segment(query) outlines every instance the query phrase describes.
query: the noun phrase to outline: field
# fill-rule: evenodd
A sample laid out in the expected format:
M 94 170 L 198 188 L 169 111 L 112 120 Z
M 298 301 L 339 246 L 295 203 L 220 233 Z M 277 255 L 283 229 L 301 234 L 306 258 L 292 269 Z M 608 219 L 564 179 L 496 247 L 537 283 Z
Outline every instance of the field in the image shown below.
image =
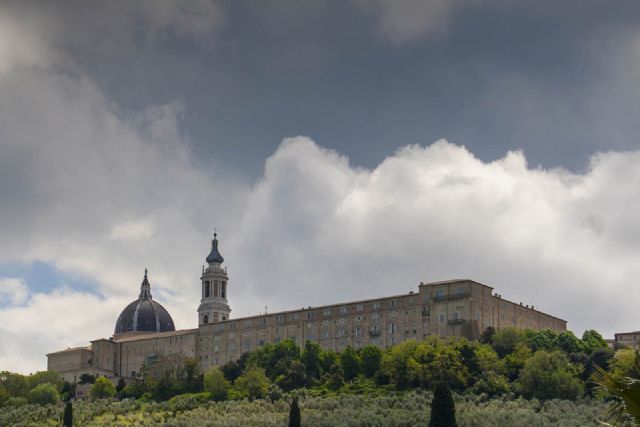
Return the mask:
M 160 403 L 151 402 L 102 400 L 93 402 L 74 402 L 74 426 L 238 426 L 255 427 L 285 426 L 288 418 L 289 396 L 272 403 L 269 399 L 250 401 L 246 400 L 218 402 L 203 399 L 203 394 L 180 395 L 168 401 Z M 301 395 L 302 426 L 427 426 L 431 393 L 414 391 L 404 393 L 392 393 L 376 396 L 352 395 L 325 397 Z M 457 419 L 460 426 L 536 426 L 579 427 L 598 426 L 606 404 L 600 400 L 551 400 L 541 403 L 535 399 L 485 399 L 481 396 L 456 396 Z M 63 405 L 27 405 L 16 408 L 3 408 L 0 417 L 0 425 L 23 426 L 60 426 Z

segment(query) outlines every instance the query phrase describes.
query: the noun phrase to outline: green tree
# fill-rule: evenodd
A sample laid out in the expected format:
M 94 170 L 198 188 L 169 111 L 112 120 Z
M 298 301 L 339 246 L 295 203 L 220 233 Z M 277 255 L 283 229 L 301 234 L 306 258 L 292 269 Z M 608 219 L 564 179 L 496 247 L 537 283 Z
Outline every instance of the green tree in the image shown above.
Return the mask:
M 613 378 L 617 381 L 622 381 L 623 379 L 628 377 L 633 378 L 640 378 L 640 372 L 637 368 L 636 359 L 636 350 L 629 348 L 624 348 L 616 351 L 609 363 L 610 365 L 610 371 Z
M 624 377 L 620 378 L 615 376 L 596 365 L 593 378 L 597 385 L 616 398 L 613 404 L 605 415 L 614 426 L 628 426 L 633 425 L 640 426 L 640 378 Z M 634 370 L 640 373 L 640 353 L 637 349 L 634 353 Z
M 115 396 L 115 387 L 111 381 L 105 377 L 98 377 L 95 381 L 90 390 L 90 396 L 92 400 L 102 399 L 107 398 L 111 398 Z
M 444 381 L 458 389 L 463 389 L 466 384 L 466 379 L 468 375 L 467 369 L 462 363 L 460 353 L 455 349 L 453 345 L 447 345 L 441 340 L 434 338 L 419 343 L 414 348 L 408 361 L 407 367 L 411 383 L 426 388 L 433 388 L 436 383 Z
M 124 379 L 125 378 L 120 377 L 115 388 L 116 393 L 119 397 L 121 395 L 122 391 L 126 386 L 127 385 Z
M 586 330 L 582 336 L 582 344 L 583 350 L 588 354 L 594 351 L 599 349 L 608 348 L 608 345 L 601 335 L 601 334 L 594 330 Z
M 0 374 L 0 383 L 12 397 L 26 397 L 29 390 L 29 383 L 27 377 L 23 375 L 6 371 L 2 371 Z
M 515 381 L 519 376 L 522 369 L 525 365 L 526 361 L 532 356 L 532 352 L 528 346 L 520 342 L 511 352 L 504 357 L 505 366 L 507 377 L 511 382 Z
M 300 388 L 305 386 L 307 381 L 306 369 L 304 364 L 299 361 L 295 360 L 290 362 L 289 366 L 286 372 L 278 377 L 276 381 L 278 385 L 285 391 L 290 391 L 294 389 Z
M 247 396 L 250 400 L 264 398 L 267 394 L 269 386 L 269 380 L 266 375 L 264 369 L 256 367 L 249 367 L 236 381 L 234 386 L 241 394 Z
M 569 361 L 568 357 L 563 353 L 559 351 L 548 352 L 544 350 L 539 350 L 526 362 L 518 380 L 520 393 L 527 398 L 536 398 L 540 400 L 554 399 L 554 398 L 575 400 L 582 393 L 583 389 L 583 384 L 577 377 L 578 371 Z
M 63 426 L 66 427 L 72 427 L 73 423 L 73 415 L 72 402 L 68 400 L 65 405 L 64 413 L 63 418 Z
M 222 372 L 227 380 L 232 382 L 236 380 L 242 373 L 242 369 L 240 365 L 234 361 L 229 361 L 221 367 Z
M 381 364 L 382 375 L 388 378 L 398 388 L 403 389 L 412 385 L 413 379 L 409 370 L 409 366 L 412 355 L 417 345 L 417 341 L 409 340 L 393 346 L 383 353 Z
M 79 378 L 79 383 L 81 384 L 85 384 L 89 383 L 91 384 L 95 383 L 96 378 L 95 376 L 90 374 L 84 373 L 85 374 L 81 374 Z
M 344 351 L 340 353 L 340 366 L 342 370 L 345 380 L 350 381 L 354 378 L 359 375 L 360 371 L 360 359 L 357 354 L 355 350 L 351 346 L 347 346 Z
M 216 367 L 212 367 L 205 373 L 204 378 L 204 390 L 210 393 L 214 400 L 219 401 L 226 400 L 228 391 L 230 387 L 230 384 L 220 369 Z
M 537 330 L 525 330 L 521 332 L 524 337 L 527 344 L 534 352 L 538 350 L 544 350 L 551 351 L 557 349 L 558 332 L 557 332 L 548 328 L 547 329 Z
M 29 403 L 43 405 L 50 404 L 54 404 L 58 402 L 60 398 L 58 391 L 55 385 L 50 383 L 43 383 L 36 386 L 29 391 L 28 395 Z
M 446 382 L 440 382 L 435 386 L 434 396 L 431 405 L 431 412 L 429 424 L 429 427 L 457 427 L 457 424 L 455 414 L 455 405 L 451 391 Z
M 297 396 L 292 401 L 289 414 L 289 418 L 288 427 L 301 427 L 301 415 Z
M 506 393 L 509 389 L 509 383 L 506 374 L 505 360 L 499 358 L 494 349 L 488 345 L 484 344 L 478 346 L 475 351 L 478 367 L 478 373 L 476 374 L 476 382 L 473 388 L 476 393 L 485 393 L 489 395 L 497 395 Z
M 492 337 L 491 343 L 497 354 L 502 358 L 511 353 L 516 349 L 516 346 L 524 341 L 523 333 L 518 329 L 511 327 L 507 327 L 496 332 Z
M 0 407 L 2 407 L 7 400 L 11 397 L 9 393 L 1 383 L 0 386 Z
M 28 377 L 29 386 L 30 390 L 40 384 L 47 383 L 53 384 L 59 392 L 61 392 L 64 384 L 64 380 L 58 373 L 51 371 L 40 371 L 33 374 Z
M 319 379 L 322 374 L 322 350 L 319 344 L 315 342 L 311 341 L 306 341 L 304 349 L 302 355 L 302 361 L 304 364 L 306 370 L 306 374 L 311 378 L 315 379 Z
M 364 375 L 368 378 L 373 378 L 380 368 L 380 365 L 382 357 L 382 352 L 378 346 L 368 345 L 363 348 L 361 352 L 361 359 L 362 371 Z
M 572 331 L 565 331 L 558 334 L 556 341 L 556 347 L 561 350 L 568 354 L 577 353 L 583 350 L 583 345 L 581 341 L 576 337 Z

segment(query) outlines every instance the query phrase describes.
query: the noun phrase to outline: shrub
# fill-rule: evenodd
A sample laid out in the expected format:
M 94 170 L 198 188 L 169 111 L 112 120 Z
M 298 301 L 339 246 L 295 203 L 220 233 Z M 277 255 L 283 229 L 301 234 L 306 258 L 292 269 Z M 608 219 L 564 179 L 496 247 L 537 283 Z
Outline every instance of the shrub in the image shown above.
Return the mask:
M 240 395 L 244 395 L 250 399 L 259 399 L 264 398 L 267 394 L 269 385 L 269 381 L 265 374 L 264 369 L 254 367 L 246 369 L 245 373 L 238 378 L 235 383 L 235 388 Z
M 92 386 L 90 390 L 90 395 L 92 400 L 107 398 L 111 398 L 115 396 L 115 387 L 111 381 L 105 377 L 99 377 Z
M 228 390 L 230 387 L 230 383 L 226 380 L 222 371 L 216 367 L 213 367 L 207 371 L 204 376 L 204 387 L 205 391 L 209 392 L 214 400 L 218 401 L 225 400 L 227 397 Z
M 28 399 L 30 403 L 42 405 L 58 403 L 60 397 L 55 385 L 48 383 L 43 383 L 38 385 L 29 391 L 28 395 Z

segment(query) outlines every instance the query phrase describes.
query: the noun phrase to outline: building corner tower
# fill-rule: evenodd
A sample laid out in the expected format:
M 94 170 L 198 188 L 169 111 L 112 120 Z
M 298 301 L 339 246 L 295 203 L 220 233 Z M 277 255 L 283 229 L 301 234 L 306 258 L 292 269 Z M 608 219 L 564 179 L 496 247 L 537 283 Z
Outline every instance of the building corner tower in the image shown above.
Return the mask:
M 200 306 L 198 308 L 198 326 L 221 321 L 228 320 L 230 315 L 231 310 L 228 304 L 227 293 L 228 276 L 225 268 L 220 265 L 225 261 L 218 249 L 217 233 L 214 233 L 214 237 L 210 254 L 205 258 L 208 265 L 203 271 L 201 279 L 202 287 L 202 294 Z

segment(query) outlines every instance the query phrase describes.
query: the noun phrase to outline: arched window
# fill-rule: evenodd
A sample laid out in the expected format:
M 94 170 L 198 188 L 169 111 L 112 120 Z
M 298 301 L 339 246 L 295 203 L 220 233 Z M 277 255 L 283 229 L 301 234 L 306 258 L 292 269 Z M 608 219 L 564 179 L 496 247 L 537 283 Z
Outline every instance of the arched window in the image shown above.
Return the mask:
M 221 283 L 221 296 L 222 298 L 226 298 L 226 283 L 227 282 L 223 281 Z
M 209 315 L 204 315 L 203 318 L 203 323 L 206 324 L 207 324 L 209 319 L 208 316 Z
M 209 281 L 205 281 L 205 293 L 204 297 L 207 298 L 209 298 L 211 293 L 211 286 Z
M 225 318 L 227 317 L 223 315 L 222 318 L 223 321 L 228 319 Z

